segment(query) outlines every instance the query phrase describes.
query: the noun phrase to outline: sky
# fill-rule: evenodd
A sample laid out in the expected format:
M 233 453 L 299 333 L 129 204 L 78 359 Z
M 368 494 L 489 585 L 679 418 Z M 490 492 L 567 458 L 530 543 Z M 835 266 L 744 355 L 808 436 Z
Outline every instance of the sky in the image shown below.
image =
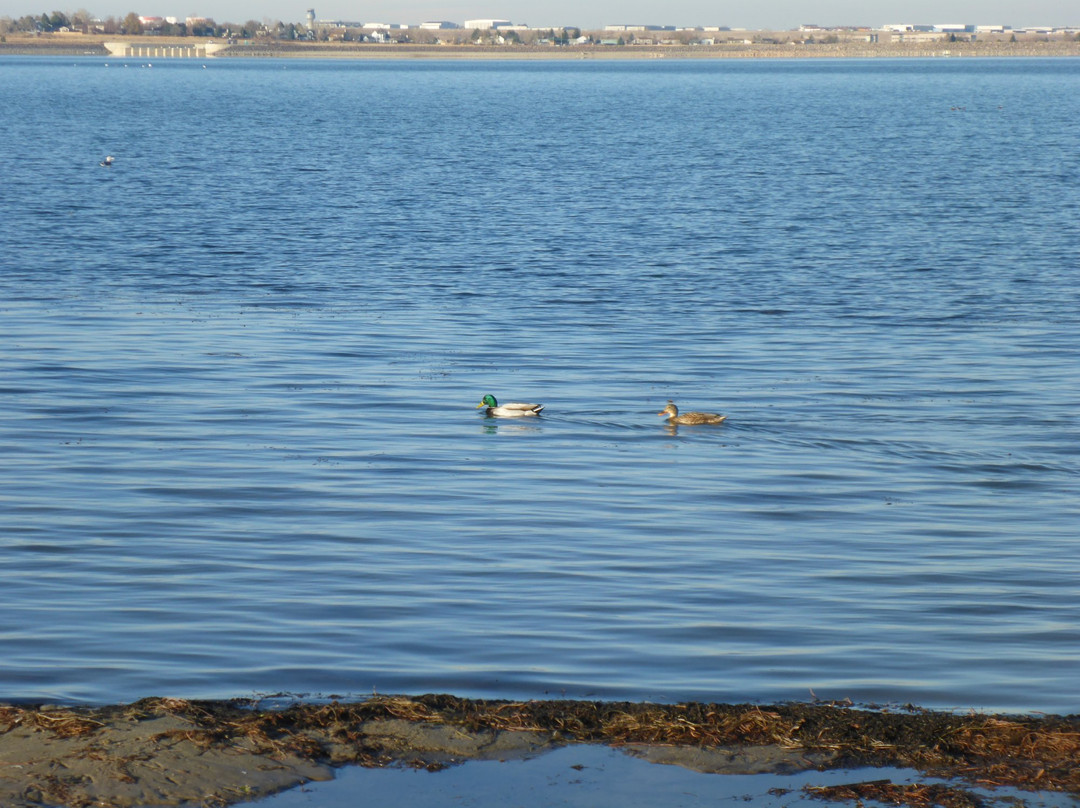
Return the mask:
M 302 23 L 308 8 L 313 6 L 319 19 L 416 24 L 434 19 L 462 23 L 465 19 L 498 18 L 535 27 L 574 27 L 593 29 L 616 23 L 673 25 L 681 27 L 719 25 L 737 28 L 788 30 L 807 23 L 829 26 L 852 25 L 878 26 L 891 23 L 964 23 L 1009 25 L 1016 27 L 1080 25 L 1080 5 L 1074 0 L 763 0 L 739 3 L 716 0 L 592 0 L 586 4 L 576 0 L 367 0 L 0 0 L 0 17 L 16 17 L 59 10 L 68 13 L 84 8 L 98 17 L 122 17 L 132 11 L 145 16 L 207 16 L 221 22 L 276 20 Z

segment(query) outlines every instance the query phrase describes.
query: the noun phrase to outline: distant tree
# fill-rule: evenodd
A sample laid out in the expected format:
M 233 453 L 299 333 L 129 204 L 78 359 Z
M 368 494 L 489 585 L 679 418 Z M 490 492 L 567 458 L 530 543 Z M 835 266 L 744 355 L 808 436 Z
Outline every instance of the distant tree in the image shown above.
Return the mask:
M 474 29 L 471 35 L 471 40 L 475 43 L 479 42 L 483 38 L 484 34 L 478 29 Z
M 201 37 L 212 37 L 217 35 L 217 27 L 215 22 L 211 18 L 192 25 L 189 30 L 192 36 Z
M 622 36 L 620 36 L 617 41 L 617 45 L 622 46 L 626 45 L 626 42 Z
M 129 12 L 124 18 L 121 24 L 121 32 L 125 34 L 134 35 L 138 35 L 143 33 L 143 27 L 138 14 L 134 12 Z
M 88 10 L 81 8 L 72 13 L 70 20 L 71 26 L 83 29 L 87 28 L 94 19 L 93 15 Z
M 245 38 L 255 38 L 262 29 L 262 24 L 253 20 L 247 20 L 244 24 L 241 30 L 241 36 Z

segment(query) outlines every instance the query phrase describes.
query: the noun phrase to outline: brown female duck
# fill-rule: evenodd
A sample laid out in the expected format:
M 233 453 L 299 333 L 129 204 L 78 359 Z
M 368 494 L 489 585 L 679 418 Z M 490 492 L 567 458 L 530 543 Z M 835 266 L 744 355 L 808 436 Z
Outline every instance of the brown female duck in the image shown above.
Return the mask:
M 669 424 L 678 425 L 692 425 L 721 424 L 728 416 L 714 413 L 698 412 L 688 412 L 680 414 L 677 406 L 670 399 L 665 409 L 657 414 L 661 416 L 667 416 Z

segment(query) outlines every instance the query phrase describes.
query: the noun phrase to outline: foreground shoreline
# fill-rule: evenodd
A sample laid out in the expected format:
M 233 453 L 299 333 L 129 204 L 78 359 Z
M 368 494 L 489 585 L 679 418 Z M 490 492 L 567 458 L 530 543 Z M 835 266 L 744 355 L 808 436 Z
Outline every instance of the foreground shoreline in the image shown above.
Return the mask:
M 433 770 L 473 760 L 523 759 L 569 744 L 607 744 L 648 760 L 719 774 L 752 774 L 893 766 L 916 770 L 922 778 L 949 781 L 908 784 L 873 778 L 839 787 L 806 787 L 808 795 L 835 802 L 868 799 L 908 805 L 974 806 L 983 802 L 972 789 L 1016 788 L 1036 793 L 1065 793 L 1080 801 L 1080 716 L 961 715 L 910 708 L 899 711 L 859 709 L 843 704 L 732 705 L 565 701 L 490 701 L 442 695 L 378 696 L 358 703 L 298 704 L 271 709 L 254 700 L 200 701 L 152 697 L 126 705 L 78 707 L 0 705 L 0 804 L 8 807 L 61 806 L 228 805 L 252 800 L 314 780 L 332 780 L 335 768 L 405 766 Z
M 211 58 L 421 59 L 526 60 L 616 60 L 661 59 L 690 60 L 740 59 L 1007 58 L 1056 58 L 1080 56 L 1080 40 L 1010 41 L 877 43 L 847 41 L 830 44 L 724 44 L 705 46 L 671 45 L 587 46 L 524 46 L 373 44 L 342 42 L 255 41 L 222 46 Z M 82 35 L 62 37 L 26 37 L 10 36 L 0 43 L 0 55 L 111 56 L 104 43 L 120 40 L 154 58 L 171 58 L 154 53 L 171 48 L 192 48 L 206 41 L 193 38 L 100 36 Z

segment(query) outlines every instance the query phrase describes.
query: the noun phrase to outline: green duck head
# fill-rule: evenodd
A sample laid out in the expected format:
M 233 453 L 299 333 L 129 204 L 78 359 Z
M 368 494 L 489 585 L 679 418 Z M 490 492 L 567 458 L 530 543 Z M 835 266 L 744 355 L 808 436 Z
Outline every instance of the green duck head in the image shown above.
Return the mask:
M 498 406 L 497 401 L 494 396 L 488 394 L 483 397 L 482 401 L 478 404 L 476 408 L 486 407 L 490 408 L 494 408 Z

